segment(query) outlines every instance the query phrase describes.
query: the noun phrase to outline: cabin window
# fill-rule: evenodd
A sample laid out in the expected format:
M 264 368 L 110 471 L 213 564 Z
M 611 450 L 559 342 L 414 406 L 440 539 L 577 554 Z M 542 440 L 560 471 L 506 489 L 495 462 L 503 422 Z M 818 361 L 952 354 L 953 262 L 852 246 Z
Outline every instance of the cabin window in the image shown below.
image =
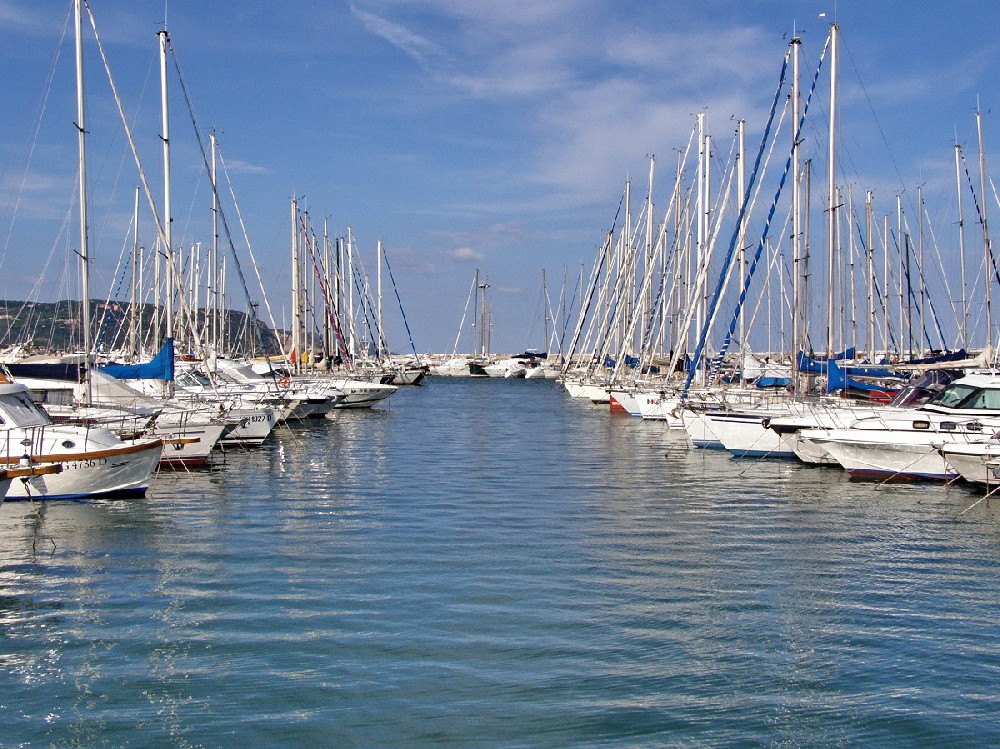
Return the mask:
M 983 430 L 983 425 L 979 422 L 971 422 L 965 425 L 966 431 L 970 432 L 974 432 L 981 433 Z
M 951 431 L 956 430 L 958 426 L 956 422 L 944 421 L 946 422 L 941 422 L 940 426 L 940 430 L 945 431 Z
M 968 385 L 956 384 L 952 384 L 943 391 L 935 398 L 930 402 L 947 407 L 956 407 L 968 398 L 971 394 L 975 393 L 978 389 Z
M 913 429 L 918 430 L 928 430 L 930 427 L 930 422 L 925 420 L 919 420 L 917 421 L 913 421 L 912 424 Z
M 971 409 L 981 409 L 996 410 L 1000 409 L 1000 390 L 996 389 L 984 389 L 980 390 L 967 400 L 961 407 Z
M 68 449 L 75 447 L 75 443 L 71 440 L 65 440 L 61 442 L 61 446 Z

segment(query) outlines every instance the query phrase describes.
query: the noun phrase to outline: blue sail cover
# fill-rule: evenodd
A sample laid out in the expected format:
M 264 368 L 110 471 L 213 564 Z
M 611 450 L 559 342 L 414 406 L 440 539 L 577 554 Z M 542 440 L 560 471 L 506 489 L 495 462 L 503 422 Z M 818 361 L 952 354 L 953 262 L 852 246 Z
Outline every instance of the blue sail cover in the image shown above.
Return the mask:
M 134 365 L 112 364 L 95 367 L 99 370 L 117 379 L 155 379 L 171 381 L 174 379 L 174 347 L 172 338 L 167 338 L 157 355 L 150 362 Z
M 791 383 L 791 379 L 787 377 L 773 376 L 764 376 L 756 379 L 753 383 L 755 387 L 763 389 L 768 388 L 781 388 L 788 387 Z
M 798 371 L 802 372 L 820 374 L 825 373 L 828 357 L 823 357 L 809 356 L 800 351 L 797 356 L 797 365 Z M 850 347 L 832 357 L 836 360 L 854 359 L 856 355 L 856 351 L 854 347 Z
M 834 361 L 830 361 L 827 388 L 827 392 L 832 392 L 836 390 L 849 388 L 871 392 L 884 392 L 887 388 L 883 385 L 877 385 L 860 381 L 851 377 L 851 374 L 864 377 L 884 379 L 896 379 L 901 381 L 905 378 L 892 371 L 867 365 L 840 366 Z
M 945 352 L 918 359 L 909 360 L 906 364 L 929 364 L 945 362 L 962 361 L 970 356 L 964 348 L 953 352 Z

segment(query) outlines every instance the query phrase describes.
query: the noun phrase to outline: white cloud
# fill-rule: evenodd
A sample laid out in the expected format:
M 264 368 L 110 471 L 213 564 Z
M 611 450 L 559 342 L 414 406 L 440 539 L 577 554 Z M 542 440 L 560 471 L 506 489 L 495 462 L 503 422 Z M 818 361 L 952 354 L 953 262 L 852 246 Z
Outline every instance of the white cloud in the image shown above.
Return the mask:
M 0 0 L 0 28 L 7 30 L 14 30 L 24 33 L 43 33 L 48 32 L 52 25 L 48 18 L 51 9 L 44 9 L 28 4 L 11 2 L 7 0 Z
M 422 66 L 428 63 L 429 58 L 436 57 L 441 54 L 440 48 L 432 42 L 411 31 L 404 26 L 375 14 L 351 5 L 350 10 L 370 32 L 380 37 L 402 51 Z
M 236 174 L 268 174 L 272 171 L 270 169 L 261 165 L 254 164 L 238 159 L 226 160 L 226 167 L 228 172 Z
M 446 253 L 449 257 L 455 260 L 466 261 L 485 261 L 485 254 L 474 250 L 469 247 L 459 247 Z

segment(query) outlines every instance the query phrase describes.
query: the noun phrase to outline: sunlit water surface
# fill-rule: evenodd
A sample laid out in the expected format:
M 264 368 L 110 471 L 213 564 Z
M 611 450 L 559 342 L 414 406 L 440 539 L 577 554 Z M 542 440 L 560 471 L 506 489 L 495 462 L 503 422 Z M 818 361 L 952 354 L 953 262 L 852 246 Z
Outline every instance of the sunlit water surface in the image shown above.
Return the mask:
M 0 506 L 0 744 L 107 746 L 408 746 L 431 745 L 814 746 L 818 745 L 979 746 L 1000 742 L 1000 516 L 970 488 L 849 482 L 840 472 L 781 462 L 735 461 L 720 453 L 690 450 L 658 424 L 609 415 L 607 409 L 573 401 L 553 382 L 440 379 L 398 392 L 384 407 L 284 429 L 259 450 L 229 455 L 223 469 L 201 473 L 161 474 L 145 500 Z

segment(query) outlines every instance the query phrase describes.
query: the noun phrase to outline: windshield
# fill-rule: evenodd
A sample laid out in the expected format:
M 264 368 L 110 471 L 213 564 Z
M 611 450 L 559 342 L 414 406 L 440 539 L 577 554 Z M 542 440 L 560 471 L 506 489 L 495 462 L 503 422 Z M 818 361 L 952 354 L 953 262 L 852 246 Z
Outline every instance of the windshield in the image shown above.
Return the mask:
M 963 409 L 1000 410 L 1000 390 L 992 388 L 981 388 L 961 405 Z
M 939 405 L 952 408 L 956 408 L 972 394 L 979 389 L 968 385 L 958 384 L 952 384 L 931 401 L 932 404 Z

